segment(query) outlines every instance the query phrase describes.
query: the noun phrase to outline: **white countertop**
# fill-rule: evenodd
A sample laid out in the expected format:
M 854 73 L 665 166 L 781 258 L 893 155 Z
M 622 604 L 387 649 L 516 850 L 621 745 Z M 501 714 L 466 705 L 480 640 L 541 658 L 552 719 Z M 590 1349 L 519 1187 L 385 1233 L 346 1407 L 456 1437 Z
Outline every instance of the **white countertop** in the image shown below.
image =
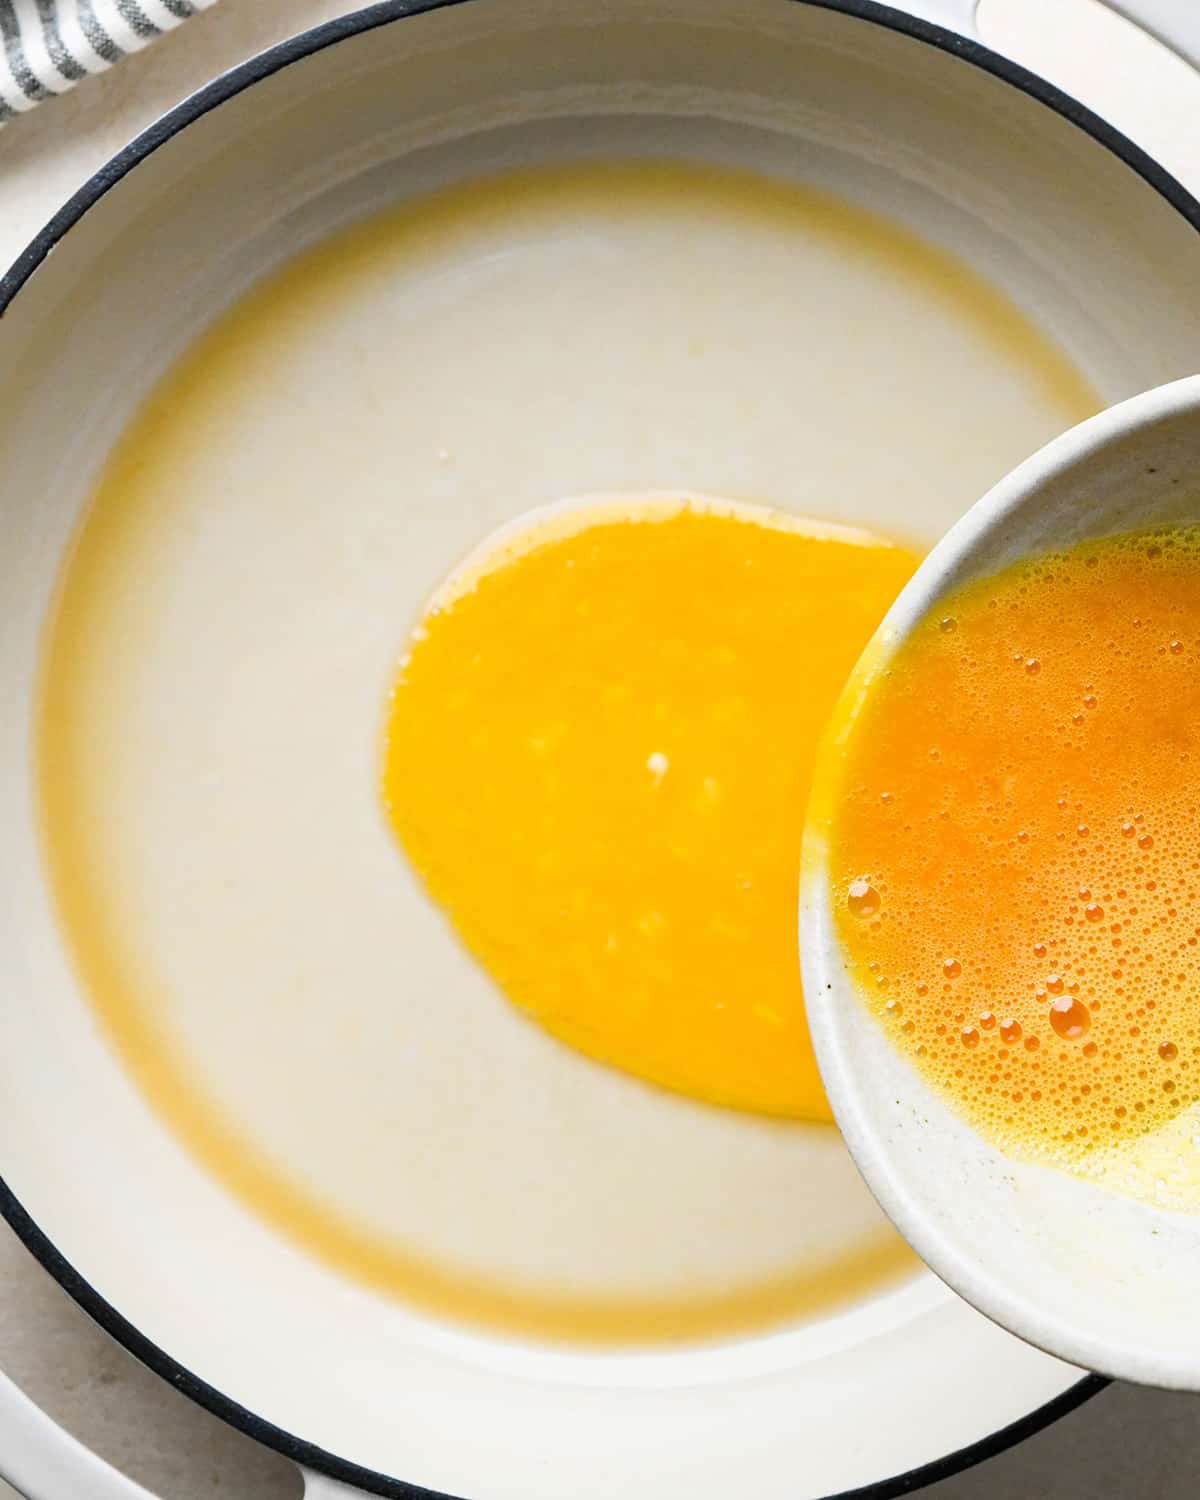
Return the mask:
M 294 1500 L 302 1488 L 295 1469 L 183 1399 L 95 1328 L 6 1229 L 0 1227 L 0 1366 L 70 1431 L 167 1500 L 192 1500 L 219 1495 L 241 1500 Z M 337 0 L 223 0 L 222 4 L 105 76 L 23 118 L 0 134 L 0 265 L 7 265 L 52 212 L 103 162 L 162 111 L 222 70 L 288 35 L 354 8 Z M 1200 1403 L 1194 1398 L 1114 1386 L 1047 1430 L 997 1459 L 927 1490 L 930 1500 L 1193 1500 L 1200 1471 Z M 1055 80 L 1125 129 L 1200 195 L 1200 77 L 1108 16 L 1093 14 L 1094 0 L 983 0 L 987 39 Z M 0 1500 L 14 1493 L 0 1482 Z

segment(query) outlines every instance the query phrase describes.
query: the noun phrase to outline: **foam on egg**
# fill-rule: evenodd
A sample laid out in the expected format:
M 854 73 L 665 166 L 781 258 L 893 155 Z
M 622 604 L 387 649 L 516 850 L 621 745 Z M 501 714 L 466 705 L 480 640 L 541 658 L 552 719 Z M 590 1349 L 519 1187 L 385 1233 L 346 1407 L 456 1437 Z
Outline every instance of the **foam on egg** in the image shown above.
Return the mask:
M 1110 1148 L 1156 1135 L 1179 1119 L 1171 1139 L 1192 1138 L 1186 1112 L 1200 1102 L 1200 855 L 1195 841 L 1200 712 L 1200 531 L 1128 535 L 1012 566 L 997 577 L 967 585 L 920 624 L 869 691 L 839 773 L 841 793 L 830 831 L 839 934 L 871 1008 L 921 1072 L 1004 1149 L 1118 1179 Z M 1150 1185 L 1166 1175 L 1162 1160 L 1138 1145 L 1129 1185 Z

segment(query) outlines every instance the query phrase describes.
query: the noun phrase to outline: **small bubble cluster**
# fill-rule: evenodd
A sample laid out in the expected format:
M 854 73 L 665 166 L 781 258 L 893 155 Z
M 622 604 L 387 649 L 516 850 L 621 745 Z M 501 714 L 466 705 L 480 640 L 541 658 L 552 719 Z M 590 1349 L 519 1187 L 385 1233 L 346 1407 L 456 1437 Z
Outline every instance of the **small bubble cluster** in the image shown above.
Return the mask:
M 854 967 L 871 978 L 863 992 L 896 1042 L 928 1079 L 1001 1146 L 1065 1163 L 1158 1128 L 1200 1096 L 1200 530 L 1126 536 L 1021 564 L 945 600 L 877 679 L 844 750 L 840 802 L 830 828 L 832 867 L 841 884 L 839 931 Z

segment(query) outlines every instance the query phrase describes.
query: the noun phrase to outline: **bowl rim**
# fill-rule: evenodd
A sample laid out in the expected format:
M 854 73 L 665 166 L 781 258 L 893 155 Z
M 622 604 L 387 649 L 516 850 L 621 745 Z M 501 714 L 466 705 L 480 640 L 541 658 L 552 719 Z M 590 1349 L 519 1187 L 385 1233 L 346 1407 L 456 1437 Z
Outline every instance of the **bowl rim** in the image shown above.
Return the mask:
M 0 320 L 52 250 L 117 183 L 156 150 L 213 109 L 267 78 L 340 42 L 402 20 L 471 0 L 381 0 L 294 35 L 224 72 L 166 112 L 100 168 L 58 210 L 0 278 Z M 450 1495 L 366 1468 L 268 1422 L 192 1373 L 139 1331 L 65 1259 L 0 1176 L 0 1213 L 31 1254 L 96 1323 L 157 1375 L 228 1424 L 307 1469 L 386 1500 L 456 1500 Z M 972 38 L 877 0 L 788 0 L 792 3 L 840 13 L 923 42 L 1010 85 L 1072 124 L 1123 162 L 1200 234 L 1200 202 L 1154 158 L 1093 111 L 1050 82 Z M 913 1469 L 828 1496 L 824 1500 L 891 1500 L 961 1472 L 1023 1441 L 1077 1408 L 1110 1383 L 1105 1377 L 1089 1373 L 1050 1401 L 971 1444 Z

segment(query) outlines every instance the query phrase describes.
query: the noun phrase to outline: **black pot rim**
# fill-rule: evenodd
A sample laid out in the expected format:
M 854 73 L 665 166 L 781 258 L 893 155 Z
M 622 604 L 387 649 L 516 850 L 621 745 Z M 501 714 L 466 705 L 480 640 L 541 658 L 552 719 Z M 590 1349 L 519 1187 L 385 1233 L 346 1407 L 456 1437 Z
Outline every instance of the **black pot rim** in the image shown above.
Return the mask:
M 44 259 L 75 224 L 136 165 L 210 110 L 286 67 L 346 39 L 401 20 L 468 0 L 384 0 L 283 41 L 223 74 L 166 113 L 105 164 L 58 211 L 0 279 L 0 319 Z M 355 1464 L 268 1422 L 193 1374 L 142 1334 L 68 1262 L 30 1216 L 4 1180 L 0 1178 L 0 1212 L 26 1247 L 92 1319 L 156 1374 L 216 1416 L 299 1465 L 387 1500 L 456 1500 L 450 1496 Z M 796 3 L 840 12 L 915 38 L 1000 79 L 1052 110 L 1120 158 L 1200 233 L 1200 203 L 1152 157 L 1092 111 L 1044 79 L 977 42 L 876 0 L 791 0 Z M 1110 1383 L 1105 1377 L 1089 1374 L 1042 1406 L 968 1446 L 906 1472 L 829 1496 L 825 1500 L 893 1500 L 963 1471 L 1008 1449 L 1074 1410 Z

